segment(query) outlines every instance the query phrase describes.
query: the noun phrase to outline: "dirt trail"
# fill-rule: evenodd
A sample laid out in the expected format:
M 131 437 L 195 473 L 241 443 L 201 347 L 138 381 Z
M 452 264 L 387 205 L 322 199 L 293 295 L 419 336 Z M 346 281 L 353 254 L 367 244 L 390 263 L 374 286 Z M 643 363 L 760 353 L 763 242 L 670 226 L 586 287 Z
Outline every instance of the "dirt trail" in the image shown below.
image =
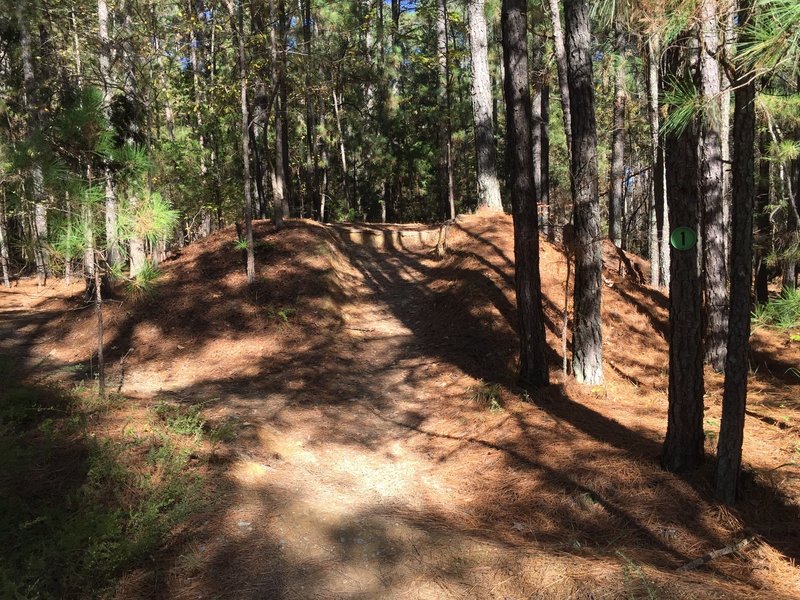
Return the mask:
M 451 512 L 455 497 L 464 496 L 463 482 L 455 478 L 442 453 L 454 451 L 453 444 L 417 430 L 435 411 L 438 394 L 463 394 L 471 379 L 440 360 L 438 352 L 406 325 L 426 311 L 425 296 L 408 296 L 408 286 L 423 280 L 421 273 L 403 264 L 399 255 L 352 247 L 351 258 L 364 279 L 354 291 L 356 300 L 345 307 L 343 334 L 335 337 L 336 353 L 321 364 L 307 365 L 315 374 L 313 386 L 301 376 L 289 384 L 293 393 L 248 399 L 240 397 L 238 415 L 244 420 L 238 456 L 229 469 L 236 491 L 213 538 L 194 546 L 192 560 L 205 575 L 178 593 L 178 597 L 287 598 L 518 598 L 527 577 L 519 569 L 528 552 L 450 532 L 436 515 Z M 551 569 L 537 569 L 530 590 L 538 589 Z
M 661 339 L 655 332 L 666 314 L 648 288 L 619 283 L 605 301 L 610 342 L 608 359 L 625 371 L 601 389 L 556 384 L 538 394 L 536 406 L 511 390 L 515 346 L 510 219 L 473 220 L 462 227 L 446 261 L 437 261 L 430 244 L 403 245 L 422 238 L 374 230 L 368 245 L 328 243 L 332 231 L 305 223 L 279 233 L 260 225 L 265 287 L 246 292 L 241 273 L 220 278 L 231 270 L 223 235 L 192 249 L 164 275 L 171 306 L 159 300 L 141 310 L 123 305 L 109 313 L 109 350 L 114 367 L 112 381 L 125 396 L 147 403 L 159 398 L 197 404 L 216 422 L 231 421 L 238 434 L 234 441 L 218 443 L 209 462 L 218 499 L 207 514 L 187 524 L 152 565 L 122 577 L 117 598 L 346 599 L 698 598 L 791 598 L 800 585 L 797 569 L 780 556 L 798 557 L 788 526 L 798 511 L 767 487 L 749 490 L 757 505 L 743 523 L 762 533 L 766 544 L 750 551 L 747 561 L 732 555 L 699 572 L 676 576 L 675 568 L 712 549 L 726 546 L 739 535 L 742 521 L 708 502 L 702 473 L 694 481 L 662 473 L 657 463 L 665 411 Z M 54 365 L 85 359 L 92 337 L 63 337 L 64 322 L 50 327 L 23 302 L 0 317 L 1 349 L 51 357 Z M 556 349 L 563 256 L 548 245 L 543 246 L 543 284 L 551 295 L 545 306 L 550 344 Z M 504 409 L 493 411 L 473 400 L 483 381 L 494 384 Z M 787 439 L 776 440 L 770 462 L 780 461 Z M 299 313 L 282 326 L 288 306 Z

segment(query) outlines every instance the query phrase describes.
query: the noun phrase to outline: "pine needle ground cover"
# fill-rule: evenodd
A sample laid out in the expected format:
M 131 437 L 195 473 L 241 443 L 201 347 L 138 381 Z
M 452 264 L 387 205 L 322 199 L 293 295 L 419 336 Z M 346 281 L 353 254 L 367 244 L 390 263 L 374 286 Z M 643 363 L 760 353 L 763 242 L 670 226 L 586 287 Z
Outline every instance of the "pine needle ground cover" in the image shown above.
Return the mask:
M 449 227 L 445 257 L 436 254 L 437 239 L 375 247 L 372 234 L 345 235 L 333 228 L 295 220 L 280 234 L 266 223 L 256 223 L 257 282 L 248 289 L 233 227 L 216 233 L 164 264 L 153 295 L 119 299 L 106 305 L 110 381 L 127 399 L 124 409 L 103 409 L 91 431 L 121 448 L 112 462 L 166 485 L 174 460 L 186 490 L 204 474 L 197 495 L 215 502 L 188 518 L 177 499 L 157 510 L 161 543 L 108 567 L 101 579 L 115 597 L 226 598 L 579 598 L 589 596 L 639 598 L 795 598 L 800 590 L 798 541 L 800 382 L 787 370 L 800 364 L 800 344 L 767 327 L 753 334 L 752 373 L 744 449 L 746 499 L 731 510 L 713 502 L 706 471 L 685 478 L 663 472 L 657 463 L 666 422 L 666 297 L 647 285 L 647 262 L 604 245 L 603 321 L 606 328 L 606 384 L 588 388 L 560 380 L 562 317 L 566 260 L 559 247 L 542 241 L 542 280 L 553 386 L 531 396 L 516 387 L 513 247 L 510 217 L 467 217 Z M 93 347 L 92 317 L 69 288 L 55 287 L 41 293 L 23 283 L 0 296 L 4 310 L 3 348 L 27 348 L 30 365 L 83 365 L 64 375 L 71 386 L 86 378 Z M 722 378 L 708 372 L 704 421 L 708 469 L 718 434 Z M 685 574 L 676 569 L 703 555 L 747 538 L 755 542 Z M 165 497 L 123 491 L 126 516 L 140 499 Z M 403 239 L 401 227 L 375 226 L 384 239 Z M 76 490 L 86 482 L 85 466 L 67 479 Z M 14 562 L 14 582 L 30 571 Z M 21 523 L 35 521 L 45 508 L 27 513 Z M 151 442 L 157 430 L 175 445 Z M 127 516 L 118 527 L 135 532 Z M 74 545 L 93 548 L 85 538 Z

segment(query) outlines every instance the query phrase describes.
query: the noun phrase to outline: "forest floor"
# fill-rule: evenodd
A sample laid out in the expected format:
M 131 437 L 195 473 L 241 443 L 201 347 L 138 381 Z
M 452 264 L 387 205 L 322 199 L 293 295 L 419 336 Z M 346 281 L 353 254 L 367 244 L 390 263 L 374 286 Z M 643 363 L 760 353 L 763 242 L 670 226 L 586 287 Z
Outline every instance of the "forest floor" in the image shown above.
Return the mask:
M 722 377 L 708 371 L 706 389 L 707 469 L 680 477 L 661 471 L 657 460 L 666 425 L 667 303 L 662 293 L 646 285 L 647 263 L 606 246 L 603 296 L 605 385 L 585 388 L 561 377 L 561 337 L 566 259 L 557 246 L 542 242 L 542 276 L 553 385 L 530 396 L 514 386 L 516 342 L 513 282 L 513 240 L 510 216 L 470 216 L 449 227 L 445 258 L 433 252 L 440 232 L 401 226 L 328 227 L 297 220 L 278 233 L 267 223 L 256 223 L 258 282 L 248 290 L 232 229 L 220 231 L 164 264 L 164 273 L 153 295 L 135 298 L 122 294 L 105 307 L 110 383 L 119 401 L 92 421 L 98 435 L 148 437 L 156 427 L 146 411 L 155 405 L 191 415 L 192 407 L 201 407 L 206 430 L 227 432 L 196 443 L 191 456 L 205 483 L 204 505 L 178 524 L 150 556 L 118 575 L 113 598 L 457 599 L 594 598 L 797 598 L 800 594 L 800 376 L 800 344 L 786 332 L 761 329 L 753 333 L 752 369 L 744 453 L 744 499 L 732 510 L 713 502 L 708 482 L 719 424 Z M 39 289 L 25 281 L 0 295 L 0 354 L 10 355 L 27 376 L 73 386 L 93 378 L 94 313 L 82 304 L 80 284 Z M 686 573 L 675 570 L 694 558 L 752 537 L 749 546 Z

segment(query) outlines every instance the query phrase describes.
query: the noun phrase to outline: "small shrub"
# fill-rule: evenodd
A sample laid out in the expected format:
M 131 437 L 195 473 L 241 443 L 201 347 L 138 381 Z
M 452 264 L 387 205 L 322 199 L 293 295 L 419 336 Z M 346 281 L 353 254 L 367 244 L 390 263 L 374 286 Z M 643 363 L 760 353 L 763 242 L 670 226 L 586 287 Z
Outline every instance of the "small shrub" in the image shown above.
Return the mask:
M 480 406 L 494 412 L 501 411 L 504 407 L 501 392 L 501 385 L 494 383 L 488 383 L 481 381 L 479 384 L 470 388 L 470 392 L 471 400 Z
M 160 275 L 160 270 L 150 262 L 145 262 L 140 272 L 133 278 L 128 280 L 127 287 L 128 293 L 137 297 L 149 296 L 153 294 L 156 288 L 156 281 Z
M 777 298 L 770 299 L 767 303 L 756 306 L 753 312 L 752 318 L 754 326 L 772 326 L 781 329 L 789 329 L 800 326 L 800 289 L 795 289 L 785 288 Z
M 190 435 L 198 438 L 202 435 L 205 424 L 205 419 L 201 411 L 201 405 L 192 405 L 187 407 L 163 401 L 155 404 L 154 411 L 170 430 L 179 435 Z

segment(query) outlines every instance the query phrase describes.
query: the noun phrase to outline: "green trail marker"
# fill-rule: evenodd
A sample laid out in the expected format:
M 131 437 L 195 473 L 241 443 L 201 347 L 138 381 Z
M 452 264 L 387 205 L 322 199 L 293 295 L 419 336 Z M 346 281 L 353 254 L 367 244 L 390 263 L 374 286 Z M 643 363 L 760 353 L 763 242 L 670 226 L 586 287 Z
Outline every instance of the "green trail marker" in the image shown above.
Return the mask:
M 671 234 L 670 238 L 670 242 L 673 248 L 682 251 L 690 250 L 694 247 L 697 241 L 697 233 L 689 227 L 682 226 L 674 229 Z

